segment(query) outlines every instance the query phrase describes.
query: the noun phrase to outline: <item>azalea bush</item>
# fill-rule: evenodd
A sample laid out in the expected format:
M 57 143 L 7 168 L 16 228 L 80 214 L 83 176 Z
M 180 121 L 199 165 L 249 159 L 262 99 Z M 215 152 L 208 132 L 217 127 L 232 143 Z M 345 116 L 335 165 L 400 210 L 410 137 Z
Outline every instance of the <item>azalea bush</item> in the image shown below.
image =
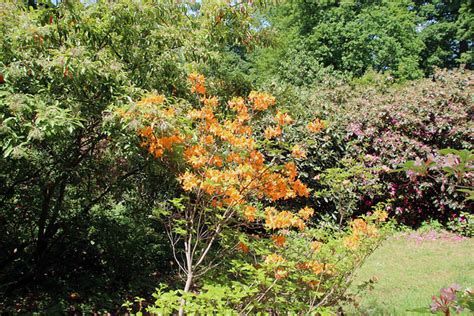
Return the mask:
M 118 116 L 140 139 L 139 145 L 155 158 L 156 164 L 165 166 L 175 176 L 182 189 L 176 191 L 175 197 L 157 207 L 155 217 L 164 222 L 178 271 L 184 283 L 182 289 L 167 291 L 162 287 L 156 295 L 155 306 L 148 311 L 166 313 L 178 310 L 180 314 L 202 311 L 224 312 L 228 309 L 246 312 L 265 311 L 272 306 L 273 310 L 312 311 L 319 307 L 333 305 L 342 297 L 354 270 L 373 249 L 380 237 L 376 223 L 386 220 L 386 213 L 380 209 L 371 217 L 353 220 L 347 232 L 308 229 L 308 222 L 315 212 L 311 207 L 305 206 L 295 210 L 282 208 L 285 204 L 274 202 L 308 198 L 311 191 L 298 177 L 297 161 L 306 158 L 306 150 L 302 145 L 286 143 L 285 135 L 295 121 L 290 115 L 275 108 L 276 98 L 264 92 L 251 92 L 246 99 L 238 97 L 225 102 L 210 94 L 203 75 L 192 73 L 188 78 L 194 98 L 188 99 L 168 98 L 162 95 L 148 95 L 132 106 L 117 111 Z M 303 127 L 311 133 L 317 133 L 326 127 L 322 121 L 315 119 Z M 271 155 L 273 146 L 278 143 L 288 148 L 288 156 Z M 256 123 L 261 117 L 267 120 L 267 127 L 261 130 Z M 263 112 L 274 112 L 269 118 Z M 242 256 L 234 256 L 237 249 Z M 235 295 L 226 296 L 229 291 Z
M 120 113 L 132 126 L 139 124 L 138 133 L 142 140 L 140 145 L 146 149 L 172 172 L 176 173 L 176 178 L 181 184 L 183 194 L 170 201 L 170 205 L 163 205 L 158 214 L 164 215 L 167 223 L 169 237 L 178 266 L 187 277 L 185 292 L 189 291 L 193 284 L 193 278 L 209 269 L 206 264 L 208 253 L 220 237 L 221 233 L 237 220 L 244 219 L 251 223 L 261 219 L 268 227 L 296 227 L 304 230 L 305 222 L 314 213 L 312 209 L 303 209 L 297 214 L 270 208 L 263 209 L 259 201 L 272 202 L 283 199 L 309 196 L 309 190 L 297 177 L 297 170 L 294 162 L 265 161 L 265 157 L 258 149 L 258 145 L 253 136 L 252 119 L 260 113 L 275 104 L 275 98 L 265 93 L 252 92 L 247 99 L 235 98 L 221 106 L 218 97 L 207 95 L 203 75 L 191 74 L 189 78 L 192 92 L 196 94 L 196 104 L 177 101 L 170 105 L 164 96 L 150 96 L 137 103 L 136 107 Z M 289 115 L 277 111 L 275 118 L 275 126 L 268 129 L 276 132 L 269 137 L 278 137 L 282 133 L 281 129 L 293 121 Z M 304 153 L 296 144 L 293 148 L 293 156 L 300 159 Z M 178 259 L 181 251 L 180 244 L 184 244 L 185 260 Z

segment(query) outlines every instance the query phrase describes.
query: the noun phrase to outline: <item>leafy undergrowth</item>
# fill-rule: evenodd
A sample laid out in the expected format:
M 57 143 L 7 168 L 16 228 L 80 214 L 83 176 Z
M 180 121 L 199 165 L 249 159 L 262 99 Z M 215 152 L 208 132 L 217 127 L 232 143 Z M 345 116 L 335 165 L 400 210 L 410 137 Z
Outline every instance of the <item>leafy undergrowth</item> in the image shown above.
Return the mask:
M 352 293 L 358 292 L 361 285 L 366 283 L 366 289 L 358 295 L 359 299 L 355 299 L 357 307 L 352 306 L 345 308 L 348 315 L 421 315 L 407 311 L 417 308 L 427 306 L 431 303 L 431 296 L 437 294 L 441 288 L 456 283 L 464 287 L 474 287 L 474 256 L 471 251 L 474 247 L 474 239 L 460 237 L 444 232 L 436 232 L 432 231 L 422 233 L 412 232 L 399 234 L 386 241 L 381 247 L 372 254 L 357 273 L 351 288 Z M 467 311 L 460 315 L 469 315 Z

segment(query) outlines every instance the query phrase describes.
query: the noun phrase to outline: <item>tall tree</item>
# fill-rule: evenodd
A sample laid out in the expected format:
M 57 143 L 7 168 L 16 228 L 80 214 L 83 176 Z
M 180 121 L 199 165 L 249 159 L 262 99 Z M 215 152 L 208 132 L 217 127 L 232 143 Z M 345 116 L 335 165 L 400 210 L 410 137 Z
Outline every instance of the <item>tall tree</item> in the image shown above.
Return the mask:
M 474 24 L 473 5 L 471 0 L 456 0 L 450 1 L 436 0 L 424 1 L 416 0 L 414 9 L 422 20 L 418 27 L 420 37 L 425 44 L 421 54 L 421 64 L 423 68 L 427 73 L 431 73 L 434 67 L 449 68 L 456 67 L 461 63 L 466 64 L 469 68 L 473 68 L 474 56 L 474 44 L 473 40 L 474 36 Z
M 474 33 L 473 7 L 469 0 L 444 1 L 440 0 L 426 1 L 391 1 L 385 0 L 367 1 L 363 0 L 343 1 L 298 0 L 286 3 L 271 11 L 267 18 L 278 33 L 276 49 L 279 53 L 264 51 L 258 55 L 257 68 L 270 73 L 298 85 L 320 81 L 328 73 L 341 73 L 345 75 L 359 77 L 371 69 L 380 72 L 387 72 L 397 78 L 406 79 L 414 79 L 432 73 L 434 67 L 449 68 L 456 67 L 463 63 L 472 68 L 473 60 L 473 43 Z

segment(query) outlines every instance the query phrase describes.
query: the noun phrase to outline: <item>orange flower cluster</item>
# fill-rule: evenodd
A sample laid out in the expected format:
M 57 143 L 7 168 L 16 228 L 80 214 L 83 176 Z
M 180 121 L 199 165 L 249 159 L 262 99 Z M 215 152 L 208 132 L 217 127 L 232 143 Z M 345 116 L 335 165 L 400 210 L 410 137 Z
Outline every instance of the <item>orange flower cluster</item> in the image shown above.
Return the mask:
M 319 251 L 321 249 L 322 245 L 322 243 L 317 241 L 313 241 L 311 244 L 311 250 L 315 252 Z
M 360 243 L 360 236 L 356 234 L 351 234 L 344 239 L 344 245 L 348 248 L 353 249 L 357 249 Z
M 267 255 L 265 259 L 265 264 L 282 264 L 286 262 L 286 260 L 281 256 L 277 254 L 269 254 L 271 255 Z
M 246 205 L 244 208 L 244 216 L 247 220 L 251 222 L 255 221 L 255 218 L 257 209 L 254 207 L 250 205 Z
M 140 100 L 137 104 L 138 106 L 149 104 L 162 104 L 165 102 L 166 98 L 164 95 L 151 95 Z
M 208 155 L 208 153 L 205 148 L 199 145 L 192 145 L 194 146 L 187 147 L 184 152 L 184 157 L 186 161 L 192 165 L 194 169 L 200 168 L 205 165 L 209 162 L 210 158 Z
M 297 266 L 298 269 L 305 270 L 311 270 L 315 275 L 320 274 L 323 272 L 325 272 L 326 268 L 325 264 L 313 260 L 308 262 L 300 263 Z
M 197 177 L 197 176 L 192 173 L 186 171 L 186 172 L 178 177 L 178 179 L 181 183 L 184 190 L 186 191 L 190 191 L 200 185 L 200 181 Z
M 283 268 L 281 267 L 279 267 L 275 269 L 275 279 L 279 280 L 282 279 L 286 278 L 289 274 L 289 272 Z
M 310 196 L 309 195 L 309 190 L 306 185 L 301 182 L 300 180 L 297 180 L 293 182 L 293 189 L 297 196 L 306 197 Z M 290 197 L 295 197 L 293 196 L 292 196 Z
M 281 126 L 278 126 L 274 127 L 267 127 L 264 132 L 264 135 L 266 139 L 271 139 L 276 137 L 281 136 L 282 132 Z
M 264 263 L 271 266 L 276 266 L 274 269 L 274 276 L 276 280 L 278 280 L 286 278 L 289 274 L 289 273 L 283 266 L 287 261 L 281 256 L 277 254 L 271 254 L 266 256 Z
M 138 130 L 138 135 L 145 139 L 141 144 L 142 147 L 147 147 L 149 152 L 157 158 L 163 156 L 165 150 L 171 150 L 174 144 L 178 144 L 183 142 L 183 138 L 178 134 L 174 134 L 170 136 L 156 137 L 153 130 L 152 126 L 147 126 Z
M 266 139 L 272 139 L 278 137 L 282 135 L 282 127 L 286 125 L 292 124 L 294 121 L 288 114 L 278 111 L 277 112 L 274 118 L 274 119 L 278 125 L 276 126 L 271 126 L 267 127 L 264 131 L 264 135 Z
M 326 122 L 322 120 L 318 119 L 316 119 L 312 122 L 308 123 L 307 128 L 310 131 L 314 133 L 317 133 L 326 128 Z
M 191 92 L 193 93 L 195 92 L 202 95 L 205 95 L 206 91 L 205 82 L 205 78 L 202 74 L 192 73 L 188 75 L 188 80 L 191 84 Z
M 293 181 L 294 181 L 297 175 L 297 170 L 296 166 L 294 162 L 288 162 L 284 165 L 286 174 L 292 182 Z
M 292 156 L 297 159 L 306 158 L 306 151 L 299 145 L 297 144 L 292 147 Z
M 315 289 L 320 283 L 320 281 L 318 280 L 309 280 L 311 281 L 307 281 L 306 284 L 308 284 L 308 285 L 311 289 Z
M 352 231 L 351 235 L 347 236 L 344 241 L 344 243 L 348 248 L 353 249 L 357 249 L 360 244 L 363 238 L 371 237 L 375 237 L 378 235 L 378 231 L 375 225 L 369 224 L 364 220 L 359 218 L 352 221 L 351 224 Z
M 314 213 L 314 209 L 313 209 L 309 207 L 305 207 L 298 212 L 299 216 L 305 220 L 308 220 Z
M 370 237 L 373 237 L 377 235 L 377 228 L 373 225 L 368 223 L 362 219 L 358 218 L 360 219 L 356 219 L 351 223 L 352 231 L 355 233 L 366 235 Z
M 212 107 L 217 107 L 219 103 L 219 99 L 217 97 L 213 96 L 208 98 L 204 97 L 200 100 L 204 103 L 205 106 Z
M 240 98 L 234 98 L 230 101 L 228 102 L 228 106 L 232 109 L 237 112 L 237 122 L 242 123 L 249 120 L 250 119 L 250 115 L 248 111 L 248 107 L 246 106 L 245 101 L 243 98 L 239 97 Z
M 280 235 L 272 235 L 271 238 L 277 247 L 283 247 L 285 245 L 286 239 L 284 236 Z
M 288 114 L 277 111 L 276 115 L 275 116 L 275 120 L 278 124 L 282 126 L 292 124 L 294 121 Z
M 383 222 L 388 218 L 388 213 L 386 211 L 380 210 L 376 210 L 373 215 L 378 221 Z
M 248 253 L 250 250 L 248 246 L 244 243 L 243 242 L 239 242 L 237 245 L 237 249 L 245 253 Z
M 267 207 L 265 210 L 265 217 L 266 227 L 269 229 L 278 229 L 294 227 L 303 230 L 306 226 L 304 220 L 298 216 L 290 212 L 286 211 L 278 211 L 273 207 Z
M 253 104 L 253 106 L 254 110 L 261 111 L 265 110 L 269 107 L 275 105 L 276 101 L 275 97 L 274 97 L 267 93 L 263 92 L 250 91 L 252 92 L 249 94 L 249 98 Z

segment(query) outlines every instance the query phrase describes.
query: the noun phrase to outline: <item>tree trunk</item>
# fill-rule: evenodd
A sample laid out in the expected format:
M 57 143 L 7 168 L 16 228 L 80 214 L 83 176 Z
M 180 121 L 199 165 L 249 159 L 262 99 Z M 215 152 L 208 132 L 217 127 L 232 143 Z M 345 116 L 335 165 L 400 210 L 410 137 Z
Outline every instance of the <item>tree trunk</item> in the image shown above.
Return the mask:
M 191 271 L 187 276 L 187 280 L 185 285 L 184 292 L 189 292 L 189 291 L 191 288 L 193 280 L 193 275 Z

